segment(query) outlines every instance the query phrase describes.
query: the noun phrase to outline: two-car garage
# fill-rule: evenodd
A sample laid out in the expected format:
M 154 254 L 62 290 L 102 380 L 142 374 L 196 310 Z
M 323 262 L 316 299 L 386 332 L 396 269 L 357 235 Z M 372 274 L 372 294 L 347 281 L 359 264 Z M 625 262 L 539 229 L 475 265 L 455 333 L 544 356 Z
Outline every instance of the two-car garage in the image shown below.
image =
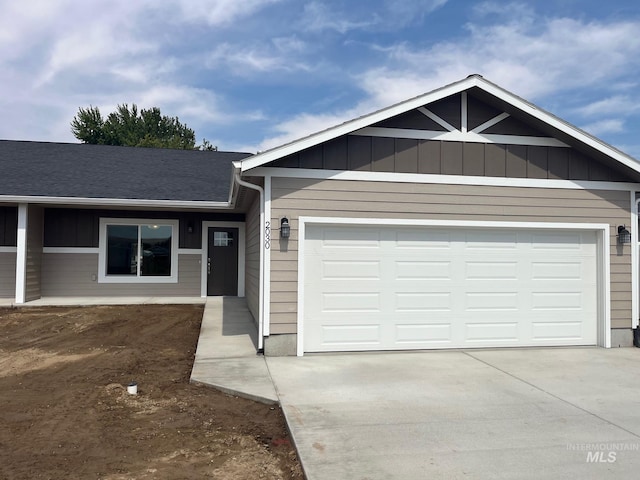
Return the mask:
M 571 228 L 552 225 L 422 224 L 326 223 L 318 221 L 306 223 L 298 259 L 302 264 L 298 296 L 301 307 L 301 346 L 304 352 L 352 351 L 533 346 L 590 345 L 598 343 L 599 306 L 603 300 L 601 253 L 603 230 L 583 225 Z

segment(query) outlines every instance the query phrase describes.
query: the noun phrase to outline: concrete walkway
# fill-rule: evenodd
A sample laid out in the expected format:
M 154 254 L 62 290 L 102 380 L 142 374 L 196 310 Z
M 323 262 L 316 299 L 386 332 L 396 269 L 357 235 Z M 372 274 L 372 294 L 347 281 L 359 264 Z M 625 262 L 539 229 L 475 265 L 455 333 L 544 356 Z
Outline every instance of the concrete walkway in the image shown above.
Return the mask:
M 209 297 L 206 302 L 198 344 L 191 376 L 191 382 L 209 385 L 225 392 L 269 404 L 277 404 L 278 398 L 263 355 L 257 355 L 257 329 L 244 298 L 232 297 Z

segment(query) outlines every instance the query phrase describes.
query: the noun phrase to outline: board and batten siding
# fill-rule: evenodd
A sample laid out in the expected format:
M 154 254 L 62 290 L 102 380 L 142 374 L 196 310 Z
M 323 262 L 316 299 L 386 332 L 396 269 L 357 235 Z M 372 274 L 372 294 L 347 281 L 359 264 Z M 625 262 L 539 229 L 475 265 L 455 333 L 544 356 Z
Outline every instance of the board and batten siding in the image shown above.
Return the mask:
M 42 276 L 41 287 L 43 296 L 191 296 L 201 296 L 201 255 L 179 254 L 178 263 L 178 283 L 157 283 L 153 284 L 135 283 L 115 283 L 105 284 L 92 279 L 98 276 L 98 253 L 44 253 L 42 264 Z
M 12 252 L 0 252 L 0 298 L 8 298 L 15 297 L 16 259 L 16 253 Z
M 610 224 L 611 258 L 611 328 L 631 328 L 631 245 L 616 246 L 617 225 L 628 224 L 630 217 L 630 193 L 625 191 L 581 190 L 485 186 L 379 182 L 272 178 L 272 225 L 286 215 L 291 221 L 291 236 L 284 249 L 272 243 L 271 258 L 271 309 L 270 322 L 272 334 L 296 334 L 297 314 L 298 220 L 299 216 L 410 219 L 579 223 Z
M 35 300 L 41 298 L 41 269 L 43 250 L 43 208 L 30 205 L 28 208 L 28 221 L 26 257 L 26 301 Z
M 253 316 L 254 321 L 258 322 L 260 305 L 259 300 L 260 272 L 260 197 L 256 194 L 247 211 L 246 216 L 246 248 L 245 253 L 246 257 L 245 266 L 245 294 L 248 307 Z

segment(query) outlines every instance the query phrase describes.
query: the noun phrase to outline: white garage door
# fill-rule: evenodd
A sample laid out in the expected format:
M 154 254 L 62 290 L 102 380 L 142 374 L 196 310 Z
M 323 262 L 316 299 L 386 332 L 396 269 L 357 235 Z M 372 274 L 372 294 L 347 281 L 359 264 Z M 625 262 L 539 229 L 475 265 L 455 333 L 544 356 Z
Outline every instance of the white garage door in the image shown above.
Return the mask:
M 595 345 L 597 340 L 597 262 L 595 232 L 584 231 L 480 229 L 476 228 L 366 227 L 307 225 L 304 251 L 303 334 L 304 352 L 563 345 Z

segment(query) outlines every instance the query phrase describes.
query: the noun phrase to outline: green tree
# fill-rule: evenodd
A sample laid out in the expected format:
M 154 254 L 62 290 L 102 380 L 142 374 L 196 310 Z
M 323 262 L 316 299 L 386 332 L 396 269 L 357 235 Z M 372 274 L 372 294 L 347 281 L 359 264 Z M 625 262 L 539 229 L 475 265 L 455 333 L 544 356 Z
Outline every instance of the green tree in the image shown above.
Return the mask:
M 161 114 L 160 108 L 140 109 L 134 104 L 130 107 L 126 104 L 122 104 L 104 120 L 98 107 L 80 108 L 71 123 L 71 130 L 75 137 L 84 143 L 127 146 L 182 149 L 211 149 L 209 141 L 204 146 L 195 147 L 195 132 L 179 121 L 178 117 L 169 117 Z

